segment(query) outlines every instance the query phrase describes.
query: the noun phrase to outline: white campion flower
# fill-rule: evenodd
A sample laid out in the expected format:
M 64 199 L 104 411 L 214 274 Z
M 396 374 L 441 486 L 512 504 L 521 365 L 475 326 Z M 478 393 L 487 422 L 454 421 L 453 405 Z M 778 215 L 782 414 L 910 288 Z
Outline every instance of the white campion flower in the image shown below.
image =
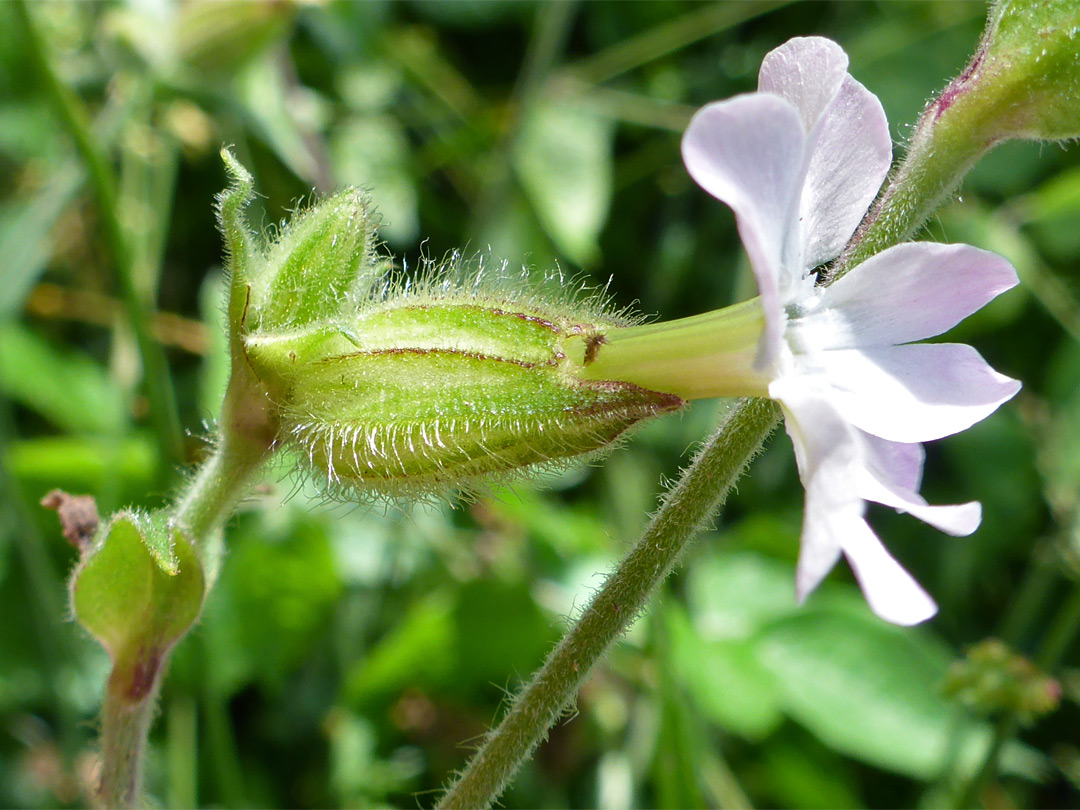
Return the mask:
M 767 54 L 760 69 L 758 91 L 708 105 L 695 114 L 681 142 L 685 165 L 697 184 L 732 208 L 760 290 L 765 326 L 754 365 L 767 381 L 767 394 L 781 405 L 806 493 L 796 592 L 801 602 L 845 554 L 873 611 L 898 625 L 922 622 L 937 612 L 933 600 L 886 550 L 865 519 L 867 500 L 905 511 L 951 535 L 970 535 L 982 520 L 979 503 L 931 507 L 918 493 L 924 457 L 921 443 L 959 432 L 984 418 L 1019 391 L 1020 383 L 994 371 L 971 346 L 909 343 L 941 334 L 1018 282 L 1014 269 L 1003 258 L 967 245 L 905 243 L 881 252 L 829 286 L 816 286 L 814 270 L 839 255 L 875 196 L 891 164 L 891 144 L 886 117 L 877 98 L 847 73 L 848 57 L 836 43 L 819 37 L 796 38 Z

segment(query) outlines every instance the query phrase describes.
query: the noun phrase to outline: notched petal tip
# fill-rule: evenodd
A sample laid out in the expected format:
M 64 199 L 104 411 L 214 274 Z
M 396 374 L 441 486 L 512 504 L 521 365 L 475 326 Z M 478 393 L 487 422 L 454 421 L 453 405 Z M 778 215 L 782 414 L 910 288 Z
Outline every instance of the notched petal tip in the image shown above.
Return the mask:
M 785 99 L 797 109 L 807 131 L 811 129 L 837 94 L 845 78 L 849 61 L 845 52 L 837 43 L 822 37 L 797 37 L 789 40 L 766 54 L 759 70 L 758 92 L 775 94 Z

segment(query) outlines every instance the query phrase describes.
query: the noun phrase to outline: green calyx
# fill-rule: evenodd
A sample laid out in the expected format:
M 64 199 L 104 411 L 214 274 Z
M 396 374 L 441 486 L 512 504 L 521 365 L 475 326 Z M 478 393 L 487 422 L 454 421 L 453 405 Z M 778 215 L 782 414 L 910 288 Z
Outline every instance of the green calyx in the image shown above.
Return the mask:
M 589 381 L 577 379 L 561 345 L 568 336 L 598 334 L 618 323 L 590 317 L 597 314 L 587 302 L 577 308 L 588 318 L 574 318 L 565 299 L 547 305 L 524 294 L 511 298 L 505 288 L 494 294 L 474 277 L 447 281 L 446 276 L 435 276 L 407 291 L 395 284 L 382 300 L 359 307 L 348 322 L 284 336 L 253 336 L 247 345 L 248 355 L 260 376 L 275 375 L 287 393 L 282 397 L 281 420 L 285 440 L 297 448 L 331 487 L 396 496 L 469 485 L 521 469 L 595 454 L 641 420 L 681 407 L 682 399 L 619 380 Z
M 964 71 L 928 106 L 916 132 L 913 151 L 927 138 L 934 148 L 969 153 L 968 164 L 990 147 L 1006 139 L 1056 140 L 1080 136 L 1080 3 L 1075 0 L 999 0 L 991 9 L 980 46 Z
M 974 102 L 987 108 L 987 126 L 995 140 L 1010 138 L 1043 139 L 1066 139 L 1080 134 L 1080 3 L 1075 0 L 999 0 L 992 9 L 983 41 L 969 68 L 942 96 L 947 100 L 951 92 L 960 94 L 968 83 L 978 86 L 984 99 Z
M 231 286 L 229 307 L 234 368 L 222 429 L 264 438 L 272 427 L 274 445 L 291 447 L 309 464 L 311 477 L 334 491 L 365 495 L 410 496 L 476 484 L 527 469 L 596 454 L 641 420 L 681 407 L 681 397 L 620 379 L 583 379 L 563 348 L 567 338 L 596 336 L 634 324 L 597 296 L 567 293 L 558 277 L 540 282 L 477 262 L 471 267 L 456 257 L 441 266 L 427 265 L 417 278 L 387 272 L 388 262 L 376 255 L 376 217 L 365 194 L 350 189 L 314 203 L 266 246 L 256 243 L 241 215 L 252 194 L 251 176 L 226 152 L 222 154 L 234 185 L 219 197 L 219 215 L 228 250 Z
M 1011 138 L 1053 140 L 1080 136 L 1080 61 L 1077 56 L 1080 45 L 1080 3 L 1075 0 L 1000 0 L 992 6 L 983 38 L 970 63 L 927 108 L 915 137 L 917 142 L 932 132 L 936 140 L 949 149 L 952 141 L 968 144 L 975 156 L 994 144 Z

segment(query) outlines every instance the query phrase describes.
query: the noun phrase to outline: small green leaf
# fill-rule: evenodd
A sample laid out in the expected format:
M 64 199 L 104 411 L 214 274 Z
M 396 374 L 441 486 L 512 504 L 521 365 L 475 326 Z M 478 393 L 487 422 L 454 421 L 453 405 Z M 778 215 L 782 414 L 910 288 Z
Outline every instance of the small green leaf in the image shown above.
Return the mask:
M 199 615 L 205 591 L 202 569 L 194 549 L 178 530 L 168 528 L 145 516 L 120 512 L 103 530 L 94 548 L 77 568 L 72 581 L 72 603 L 76 618 L 109 652 L 114 659 L 148 650 L 163 656 L 191 626 Z
M 30 199 L 4 205 L 0 210 L 0 255 L 4 283 L 0 287 L 0 316 L 11 316 L 20 310 L 30 290 L 52 257 L 53 243 L 49 235 L 61 213 L 74 197 L 84 179 L 83 172 L 73 163 L 66 163 L 51 171 L 49 182 Z
M 599 235 L 607 219 L 613 191 L 612 147 L 614 130 L 611 122 L 590 113 L 582 107 L 560 98 L 542 101 L 530 107 L 525 117 L 513 157 L 514 167 L 543 227 L 561 251 L 579 266 L 588 266 L 599 258 Z

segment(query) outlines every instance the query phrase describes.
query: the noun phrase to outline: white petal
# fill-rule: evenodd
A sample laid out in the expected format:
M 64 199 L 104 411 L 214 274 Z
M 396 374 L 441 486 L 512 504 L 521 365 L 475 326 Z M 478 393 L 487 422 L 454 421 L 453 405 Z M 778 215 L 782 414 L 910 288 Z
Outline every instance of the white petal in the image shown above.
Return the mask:
M 848 559 L 870 607 L 876 614 L 887 621 L 902 625 L 912 625 L 927 620 L 937 612 L 937 607 L 931 598 L 911 576 L 887 551 L 865 521 L 858 520 L 843 528 L 843 550 Z
M 891 163 L 892 147 L 886 115 L 878 98 L 850 76 L 845 76 L 839 90 L 810 134 L 810 156 L 800 208 L 800 223 L 803 236 L 802 259 L 804 268 L 811 269 L 836 258 L 850 238 L 878 191 Z
M 805 514 L 800 541 L 800 548 L 796 572 L 796 600 L 801 605 L 811 592 L 815 590 L 840 559 L 841 547 L 836 538 L 828 515 L 816 511 L 812 514 L 808 508 Z M 807 507 L 810 505 L 808 492 Z
M 796 357 L 801 371 L 816 379 L 827 379 L 831 387 L 827 398 L 851 424 L 866 432 L 890 441 L 911 443 L 932 440 L 959 432 L 984 418 L 1017 393 L 1020 383 L 994 371 L 972 347 L 959 344 L 915 344 L 907 345 L 830 351 Z
M 864 509 L 862 500 L 850 482 L 851 472 L 858 464 L 859 454 L 855 432 L 828 403 L 795 378 L 783 378 L 770 385 L 770 395 L 780 399 L 785 416 L 785 428 L 792 440 L 801 479 L 805 489 L 804 517 L 796 579 L 796 596 L 801 603 L 818 585 L 837 562 L 842 547 L 834 528 L 836 521 L 845 516 L 860 518 Z
M 806 312 L 789 320 L 788 339 L 793 345 L 823 349 L 859 348 L 891 345 L 927 338 L 943 333 L 1002 293 L 1019 283 L 1016 273 L 1008 261 L 998 255 L 966 245 L 950 245 L 922 242 L 897 245 L 874 256 L 828 287 L 818 288 L 817 298 L 807 302 Z
M 867 452 L 865 462 L 868 469 L 874 476 L 882 480 L 889 481 L 895 486 L 908 491 L 917 492 L 921 484 L 925 453 L 921 443 L 909 443 L 891 442 L 864 432 L 860 432 Z
M 779 97 L 767 94 L 748 94 L 708 105 L 695 114 L 682 138 L 682 156 L 688 172 L 704 190 L 729 205 L 735 213 L 740 236 L 750 258 L 757 280 L 767 323 L 767 342 L 771 353 L 778 342 L 783 326 L 779 292 L 800 279 L 802 268 L 797 267 L 788 272 L 781 266 L 781 251 L 796 216 L 796 207 L 802 185 L 805 134 L 796 109 Z
M 768 387 L 769 396 L 780 403 L 785 416 L 785 428 L 793 442 L 801 479 L 806 488 L 822 474 L 831 480 L 836 477 L 842 480 L 847 467 L 863 461 L 855 430 L 842 416 L 829 398 L 830 390 L 816 386 L 817 380 L 804 375 L 786 375 L 772 381 Z M 851 487 L 840 487 L 847 490 Z
M 798 110 L 806 132 L 810 132 L 838 92 L 846 75 L 848 57 L 841 47 L 831 40 L 820 37 L 796 37 L 773 50 L 764 57 L 759 72 L 758 91 L 779 94 Z
M 887 482 L 869 475 L 860 475 L 856 485 L 861 497 L 909 514 L 942 531 L 955 536 L 967 536 L 974 532 L 981 523 L 982 510 L 979 502 L 969 502 L 964 504 L 931 506 L 921 495 L 914 491 L 892 486 Z

